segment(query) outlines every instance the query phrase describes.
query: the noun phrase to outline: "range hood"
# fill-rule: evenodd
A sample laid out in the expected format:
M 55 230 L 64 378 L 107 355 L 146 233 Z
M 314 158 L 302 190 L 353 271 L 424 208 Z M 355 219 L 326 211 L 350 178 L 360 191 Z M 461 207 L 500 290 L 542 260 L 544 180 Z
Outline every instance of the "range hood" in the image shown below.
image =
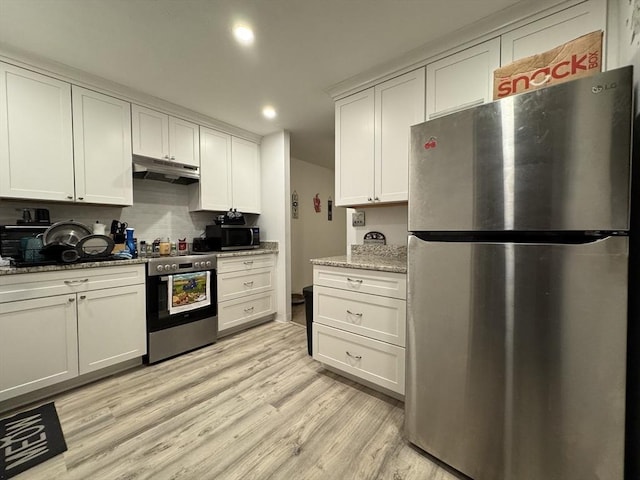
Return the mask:
M 133 177 L 137 178 L 155 180 L 178 184 L 190 184 L 199 181 L 199 168 L 170 161 L 154 159 L 147 157 L 133 156 Z

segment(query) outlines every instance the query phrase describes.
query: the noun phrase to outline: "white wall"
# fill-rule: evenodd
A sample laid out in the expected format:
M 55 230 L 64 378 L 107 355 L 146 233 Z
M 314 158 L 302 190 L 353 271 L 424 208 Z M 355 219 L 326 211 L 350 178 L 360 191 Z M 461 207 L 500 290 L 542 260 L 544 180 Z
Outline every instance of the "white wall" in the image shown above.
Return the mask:
M 344 254 L 346 233 L 345 223 L 346 209 L 333 206 L 332 222 L 328 220 L 328 197 L 335 198 L 335 171 L 291 157 L 291 195 L 295 191 L 298 195 L 298 219 L 291 218 L 291 254 L 292 262 L 291 273 L 292 277 L 291 288 L 291 293 L 302 293 L 303 287 L 313 284 L 313 266 L 309 261 L 310 259 Z M 321 201 L 321 212 L 315 213 L 313 199 L 317 192 Z
M 212 223 L 215 215 L 213 212 L 188 212 L 188 187 L 184 185 L 177 185 L 159 181 L 134 179 L 133 183 L 134 205 L 129 207 L 117 207 L 80 204 L 4 200 L 0 201 L 0 224 L 13 224 L 21 215 L 21 208 L 33 208 L 40 207 L 49 209 L 52 222 L 64 221 L 72 219 L 91 226 L 97 220 L 107 225 L 107 231 L 113 219 L 125 222 L 135 229 L 134 236 L 140 240 L 153 241 L 154 239 L 168 236 L 173 240 L 186 237 L 188 242 L 203 233 L 205 225 Z
M 288 132 L 282 131 L 263 137 L 261 147 L 261 214 L 257 223 L 261 230 L 261 241 L 277 241 L 279 245 L 279 252 L 277 256 L 276 273 L 278 298 L 277 303 L 278 307 L 277 320 L 286 321 L 291 319 L 291 305 L 290 298 L 291 284 L 290 213 L 289 195 L 290 189 L 290 137 Z
M 384 234 L 388 245 L 407 245 L 407 217 L 408 209 L 407 205 L 393 205 L 391 206 L 386 206 L 352 209 L 347 209 L 346 221 L 347 229 L 347 254 L 351 244 L 362 244 L 364 236 L 367 232 L 374 231 L 380 232 Z M 361 227 L 352 227 L 352 213 L 358 211 L 365 211 L 365 226 Z

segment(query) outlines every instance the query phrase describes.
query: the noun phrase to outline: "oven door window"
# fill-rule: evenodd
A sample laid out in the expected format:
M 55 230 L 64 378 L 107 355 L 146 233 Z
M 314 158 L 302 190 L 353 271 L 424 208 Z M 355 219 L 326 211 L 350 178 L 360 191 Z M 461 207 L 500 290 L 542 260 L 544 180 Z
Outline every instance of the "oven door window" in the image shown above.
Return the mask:
M 170 315 L 195 310 L 206 307 L 211 306 L 211 273 L 207 271 L 181 274 L 169 275 L 167 289 L 168 297 L 167 302 Z
M 216 284 L 216 273 L 214 269 L 209 271 L 195 272 L 196 278 L 186 278 L 191 274 L 178 274 L 174 275 L 147 277 L 147 317 L 149 331 L 155 331 L 217 315 Z M 203 301 L 202 293 L 195 292 L 191 295 L 180 295 L 184 292 L 188 293 L 195 290 L 202 290 L 206 292 L 207 301 Z M 202 278 L 203 274 L 207 279 L 207 285 L 203 289 Z M 173 294 L 177 288 L 177 295 Z M 197 284 L 200 277 L 200 285 Z M 187 286 L 186 290 L 182 287 Z

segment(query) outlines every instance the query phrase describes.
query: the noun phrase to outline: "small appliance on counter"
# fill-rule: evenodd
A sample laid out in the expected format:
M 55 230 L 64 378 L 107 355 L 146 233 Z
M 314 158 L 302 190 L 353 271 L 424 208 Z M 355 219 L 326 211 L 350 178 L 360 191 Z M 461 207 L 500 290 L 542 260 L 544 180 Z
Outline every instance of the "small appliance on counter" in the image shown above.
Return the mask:
M 234 209 L 215 217 L 213 225 L 206 225 L 203 238 L 193 238 L 192 252 L 198 254 L 215 251 L 228 251 L 260 248 L 260 231 L 259 227 L 251 226 L 247 226 L 245 219 L 243 214 Z
M 50 225 L 50 217 L 48 209 L 44 208 L 23 208 L 21 218 L 17 219 L 16 222 L 17 225 Z
M 192 247 L 193 253 L 198 253 L 216 251 L 228 251 L 260 248 L 260 228 L 245 225 L 215 224 L 215 225 L 206 225 L 204 238 L 194 238 Z

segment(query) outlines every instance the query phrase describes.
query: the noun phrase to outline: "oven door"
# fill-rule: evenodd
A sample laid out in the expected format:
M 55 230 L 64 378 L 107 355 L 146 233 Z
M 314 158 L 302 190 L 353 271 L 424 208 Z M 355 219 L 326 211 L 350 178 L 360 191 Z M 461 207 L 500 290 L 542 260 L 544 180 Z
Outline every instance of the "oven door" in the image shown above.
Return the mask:
M 171 274 L 163 276 L 151 276 L 147 278 L 147 317 L 148 331 L 153 332 L 215 316 L 217 315 L 216 280 L 216 269 L 182 274 Z

